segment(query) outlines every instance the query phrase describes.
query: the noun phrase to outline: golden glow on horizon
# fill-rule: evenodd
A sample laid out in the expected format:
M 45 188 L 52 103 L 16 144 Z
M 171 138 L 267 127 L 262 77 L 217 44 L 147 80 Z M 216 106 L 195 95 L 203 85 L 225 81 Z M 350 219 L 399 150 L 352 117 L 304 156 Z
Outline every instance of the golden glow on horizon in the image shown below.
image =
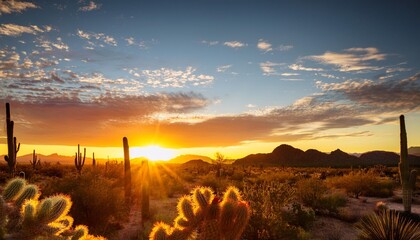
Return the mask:
M 139 147 L 134 147 L 130 148 L 130 158 L 133 158 L 144 157 L 152 161 L 164 160 L 165 161 L 169 160 L 177 156 L 177 151 L 172 149 L 164 148 L 157 145 L 149 145 L 151 146 Z

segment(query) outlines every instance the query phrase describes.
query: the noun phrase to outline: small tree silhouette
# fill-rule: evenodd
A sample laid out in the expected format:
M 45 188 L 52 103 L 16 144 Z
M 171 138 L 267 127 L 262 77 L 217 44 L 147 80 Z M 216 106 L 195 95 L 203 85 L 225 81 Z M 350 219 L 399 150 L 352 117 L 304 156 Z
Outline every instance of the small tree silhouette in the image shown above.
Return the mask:
M 225 156 L 221 153 L 220 152 L 216 152 L 215 155 L 215 160 L 212 160 L 212 163 L 215 164 L 216 168 L 216 177 L 221 177 L 221 173 L 223 166 L 223 164 L 225 164 L 227 160 Z

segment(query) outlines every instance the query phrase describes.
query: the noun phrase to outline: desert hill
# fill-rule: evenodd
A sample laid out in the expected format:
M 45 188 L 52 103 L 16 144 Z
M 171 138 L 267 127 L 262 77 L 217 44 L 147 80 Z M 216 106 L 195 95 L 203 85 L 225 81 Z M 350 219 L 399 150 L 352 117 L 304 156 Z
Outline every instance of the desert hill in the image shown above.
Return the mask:
M 271 153 L 266 153 L 252 154 L 235 161 L 233 165 L 278 166 L 312 167 L 339 167 L 362 166 L 384 165 L 389 166 L 397 166 L 399 159 L 399 155 L 393 152 L 379 151 L 373 151 L 361 154 L 359 157 L 349 154 L 339 149 L 335 150 L 330 153 L 324 153 L 314 149 L 310 149 L 306 151 L 284 144 L 282 144 L 274 149 Z M 420 166 L 420 156 L 409 155 L 409 161 L 412 166 Z

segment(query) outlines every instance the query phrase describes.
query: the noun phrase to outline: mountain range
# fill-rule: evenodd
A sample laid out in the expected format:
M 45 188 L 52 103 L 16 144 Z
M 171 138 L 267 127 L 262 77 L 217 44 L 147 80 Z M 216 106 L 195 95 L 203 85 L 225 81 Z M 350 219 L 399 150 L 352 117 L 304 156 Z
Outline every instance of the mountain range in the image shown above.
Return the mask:
M 276 148 L 270 153 L 266 153 L 252 154 L 235 161 L 233 165 L 275 166 L 313 167 L 339 167 L 362 166 L 382 165 L 391 166 L 397 166 L 399 159 L 399 155 L 393 152 L 381 151 L 373 151 L 364 153 L 359 156 L 352 155 L 344 152 L 338 149 L 329 153 L 324 153 L 314 149 L 310 149 L 306 151 L 284 144 L 282 144 Z M 408 157 L 411 166 L 420 166 L 420 156 L 410 155 Z
M 285 166 L 308 167 L 341 167 L 377 165 L 397 166 L 400 157 L 397 153 L 385 151 L 372 151 L 360 154 L 349 154 L 338 149 L 330 153 L 326 153 L 311 149 L 304 151 L 286 144 L 282 144 L 274 149 L 271 153 L 263 153 L 251 154 L 243 158 L 233 161 L 233 165 L 256 166 Z M 63 156 L 55 153 L 50 155 L 37 154 L 39 159 L 43 162 L 47 162 L 54 163 L 59 162 L 62 164 L 74 164 L 74 156 Z M 188 162 L 192 160 L 201 160 L 208 163 L 212 163 L 212 159 L 208 157 L 199 155 L 181 155 L 165 162 L 170 163 L 180 164 Z M 420 147 L 409 147 L 409 157 L 410 165 L 420 167 Z M 26 154 L 28 155 L 18 156 L 17 163 L 29 163 L 32 158 L 32 154 Z M 130 159 L 134 163 L 140 163 L 144 158 Z M 104 163 L 108 159 L 95 159 L 99 163 Z M 92 158 L 86 158 L 86 164 L 91 164 Z M 113 160 L 122 161 L 122 159 L 110 159 Z

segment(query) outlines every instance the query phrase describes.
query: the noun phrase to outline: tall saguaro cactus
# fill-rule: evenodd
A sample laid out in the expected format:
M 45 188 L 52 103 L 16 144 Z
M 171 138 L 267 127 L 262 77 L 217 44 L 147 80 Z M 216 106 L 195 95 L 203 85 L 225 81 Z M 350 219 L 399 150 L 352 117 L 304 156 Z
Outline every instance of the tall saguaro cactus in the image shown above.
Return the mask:
M 410 171 L 408 159 L 407 138 L 404 115 L 400 115 L 400 158 L 399 167 L 400 179 L 402 187 L 403 200 L 404 210 L 406 212 L 411 213 L 412 196 L 416 183 L 417 171 L 415 170 Z
M 33 169 L 35 170 L 37 166 L 41 165 L 40 164 L 40 159 L 38 159 L 38 157 L 34 149 L 33 152 L 32 160 L 30 160 L 30 164 L 31 164 Z
M 125 201 L 128 206 L 131 202 L 131 170 L 130 163 L 129 148 L 127 136 L 123 138 L 124 158 L 124 181 L 125 197 Z
M 92 165 L 94 167 L 96 167 L 96 164 L 95 155 L 93 151 Z
M 4 157 L 5 160 L 8 164 L 9 169 L 9 173 L 13 175 L 15 171 L 16 163 L 16 155 L 20 148 L 20 144 L 21 143 L 17 144 L 17 140 L 14 136 L 14 121 L 11 121 L 10 107 L 10 103 L 6 103 L 6 117 L 7 137 L 8 151 L 8 155 Z
M 75 166 L 79 175 L 81 175 L 81 172 L 85 162 L 86 154 L 86 148 L 84 148 L 84 154 L 82 159 L 82 155 L 80 151 L 80 144 L 78 144 L 78 151 L 76 152 L 75 161 Z

